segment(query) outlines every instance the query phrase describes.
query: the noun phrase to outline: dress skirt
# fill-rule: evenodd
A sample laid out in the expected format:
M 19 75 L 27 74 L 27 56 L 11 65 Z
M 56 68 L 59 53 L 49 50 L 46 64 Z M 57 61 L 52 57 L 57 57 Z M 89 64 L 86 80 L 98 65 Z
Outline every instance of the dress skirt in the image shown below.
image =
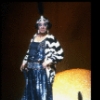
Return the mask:
M 52 82 L 51 84 L 49 77 L 48 79 L 46 71 L 42 66 L 42 64 L 38 63 L 36 63 L 32 62 L 34 63 L 29 62 L 28 65 L 28 71 L 24 70 L 23 72 L 25 77 L 25 81 L 26 83 L 24 93 L 21 99 L 22 100 L 53 100 L 52 95 Z

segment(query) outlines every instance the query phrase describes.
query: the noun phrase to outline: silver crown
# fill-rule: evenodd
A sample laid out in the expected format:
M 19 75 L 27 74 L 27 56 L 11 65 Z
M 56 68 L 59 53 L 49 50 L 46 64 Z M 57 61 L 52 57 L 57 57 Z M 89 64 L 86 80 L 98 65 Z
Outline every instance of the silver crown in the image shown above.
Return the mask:
M 41 15 L 39 21 L 38 19 L 36 23 L 39 24 L 37 23 L 43 22 L 48 23 L 49 21 L 50 20 L 46 19 L 42 16 Z

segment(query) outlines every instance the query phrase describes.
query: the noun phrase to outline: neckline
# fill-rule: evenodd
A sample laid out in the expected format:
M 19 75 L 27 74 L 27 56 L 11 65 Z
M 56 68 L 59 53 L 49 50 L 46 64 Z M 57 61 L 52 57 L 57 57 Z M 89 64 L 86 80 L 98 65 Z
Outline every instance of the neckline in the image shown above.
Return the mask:
M 33 41 L 35 43 L 39 43 L 41 42 L 37 42 Z
M 39 41 L 34 41 L 33 39 L 33 42 L 41 43 L 42 41 L 43 43 L 44 39 L 45 41 L 48 35 L 47 33 L 45 37 L 43 40 Z M 36 34 L 35 38 L 37 36 Z

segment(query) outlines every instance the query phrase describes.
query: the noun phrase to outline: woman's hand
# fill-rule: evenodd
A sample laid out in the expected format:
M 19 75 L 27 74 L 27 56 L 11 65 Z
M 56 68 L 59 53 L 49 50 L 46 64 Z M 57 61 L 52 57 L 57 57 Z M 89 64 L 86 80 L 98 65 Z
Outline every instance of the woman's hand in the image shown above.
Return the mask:
M 44 61 L 42 64 L 43 66 L 43 68 L 47 68 L 47 67 L 49 64 L 48 63 Z
M 52 60 L 49 59 L 48 61 L 47 59 L 45 60 L 44 61 L 42 64 L 44 68 L 46 68 L 51 65 L 52 61 Z
M 22 64 L 20 68 L 21 71 L 23 71 L 23 70 L 25 67 L 26 66 Z
M 22 64 L 20 68 L 21 71 L 25 70 L 24 69 L 28 71 L 27 67 L 25 65 L 27 64 Z

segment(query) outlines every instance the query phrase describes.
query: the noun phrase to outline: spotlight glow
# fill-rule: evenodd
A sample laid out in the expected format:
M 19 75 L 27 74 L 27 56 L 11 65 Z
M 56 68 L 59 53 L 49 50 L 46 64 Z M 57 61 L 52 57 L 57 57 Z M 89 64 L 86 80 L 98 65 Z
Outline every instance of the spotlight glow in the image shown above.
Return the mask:
M 53 86 L 53 100 L 78 100 L 78 92 L 81 92 L 83 100 L 91 100 L 91 71 L 89 70 L 84 69 L 80 69 L 76 68 L 78 69 L 72 69 L 57 73 L 55 77 L 54 83 Z

